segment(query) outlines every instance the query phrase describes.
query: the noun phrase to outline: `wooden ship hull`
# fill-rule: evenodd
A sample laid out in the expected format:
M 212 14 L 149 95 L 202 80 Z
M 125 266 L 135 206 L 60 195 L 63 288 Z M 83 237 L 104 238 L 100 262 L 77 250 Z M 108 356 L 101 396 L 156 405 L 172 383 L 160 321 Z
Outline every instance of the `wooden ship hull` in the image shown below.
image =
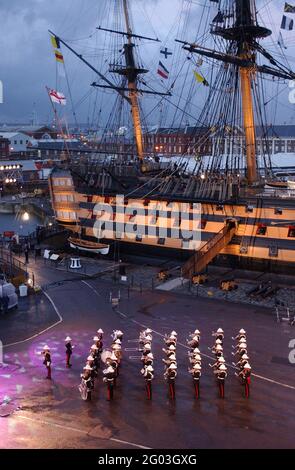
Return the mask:
M 190 199 L 186 201 L 169 196 L 149 199 L 127 197 L 122 204 L 117 205 L 116 194 L 105 196 L 88 188 L 87 192 L 75 187 L 74 179 L 70 170 L 61 170 L 55 169 L 50 176 L 51 198 L 57 222 L 74 233 L 82 233 L 83 238 L 109 244 L 119 243 L 123 249 L 128 247 L 135 253 L 143 254 L 160 253 L 164 256 L 175 256 L 185 260 L 191 258 L 216 237 L 224 228 L 229 219 L 236 220 L 236 228 L 230 239 L 224 240 L 212 254 L 209 262 L 215 259 L 231 261 L 233 265 L 252 266 L 264 269 L 270 266 L 295 266 L 295 195 L 282 193 L 279 198 L 275 193 L 264 197 L 255 195 L 236 201 L 230 201 L 221 204 L 218 200 L 210 200 Z M 179 220 L 176 209 L 185 203 L 187 211 L 186 220 Z M 187 240 L 183 234 L 187 230 L 197 232 L 196 240 Z M 143 208 L 144 212 L 130 217 L 137 208 Z M 180 237 L 175 237 L 173 231 L 179 228 Z M 140 236 L 133 231 L 136 224 Z M 97 227 L 103 227 L 103 232 L 97 231 Z M 203 267 L 195 271 L 204 271 Z M 113 209 L 111 214 L 109 208 Z

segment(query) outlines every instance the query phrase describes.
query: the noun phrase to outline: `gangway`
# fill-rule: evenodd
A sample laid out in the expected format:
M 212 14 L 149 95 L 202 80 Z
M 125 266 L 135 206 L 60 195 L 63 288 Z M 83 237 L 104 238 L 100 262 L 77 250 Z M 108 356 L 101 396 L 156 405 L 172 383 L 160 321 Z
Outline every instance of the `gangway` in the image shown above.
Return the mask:
M 223 228 L 209 240 L 206 244 L 201 247 L 201 249 L 194 253 L 192 257 L 185 263 L 182 269 L 182 277 L 190 279 L 196 274 L 202 273 L 209 263 L 228 245 L 234 236 L 236 232 L 237 228 L 237 223 L 236 219 L 231 218 L 226 220 Z

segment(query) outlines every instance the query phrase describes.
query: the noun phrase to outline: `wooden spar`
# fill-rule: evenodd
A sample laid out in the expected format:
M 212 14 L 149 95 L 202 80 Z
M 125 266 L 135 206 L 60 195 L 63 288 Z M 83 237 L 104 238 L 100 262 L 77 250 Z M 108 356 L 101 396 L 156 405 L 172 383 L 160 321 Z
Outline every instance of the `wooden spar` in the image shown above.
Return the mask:
M 129 14 L 127 0 L 123 0 L 123 4 L 126 27 L 128 35 L 128 43 L 125 47 L 126 67 L 130 69 L 131 73 L 127 74 L 129 94 L 129 99 L 130 97 L 132 115 L 134 131 L 135 141 L 136 141 L 137 153 L 140 160 L 143 160 L 144 153 L 143 148 L 143 139 L 141 122 L 136 80 L 137 76 L 136 73 L 132 73 L 132 69 L 135 70 L 135 66 L 133 50 L 134 45 L 132 43 L 132 33 Z
M 248 183 L 251 184 L 255 183 L 257 180 L 257 171 L 256 148 L 254 113 L 253 106 L 253 100 L 251 88 L 252 75 L 254 72 L 249 68 L 240 68 L 241 93 L 242 97 L 242 101 L 243 117 L 245 137 L 247 170 L 247 175 Z

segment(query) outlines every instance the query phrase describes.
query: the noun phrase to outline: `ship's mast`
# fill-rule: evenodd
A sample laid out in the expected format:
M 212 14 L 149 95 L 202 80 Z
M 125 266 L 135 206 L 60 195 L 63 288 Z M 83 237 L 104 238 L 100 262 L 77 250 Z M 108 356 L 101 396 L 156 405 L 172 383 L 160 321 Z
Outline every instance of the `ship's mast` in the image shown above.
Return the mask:
M 240 67 L 240 75 L 242 102 L 243 117 L 245 137 L 247 170 L 247 178 L 250 185 L 256 182 L 258 178 L 257 171 L 256 148 L 255 123 L 254 115 L 252 89 L 252 82 L 254 78 L 254 70 L 248 67 Z M 255 2 L 251 0 L 236 0 L 236 26 L 243 28 L 252 27 L 254 26 Z M 241 37 L 238 46 L 238 52 L 240 57 L 244 59 L 251 59 L 253 52 L 249 43 L 249 37 L 246 35 Z
M 129 95 L 131 107 L 134 131 L 135 140 L 136 142 L 137 154 L 140 160 L 142 160 L 144 155 L 143 144 L 143 139 L 141 122 L 139 105 L 138 100 L 137 81 L 137 77 L 140 72 L 137 68 L 135 64 L 134 51 L 134 45 L 132 41 L 132 32 L 131 28 L 129 12 L 128 7 L 128 0 L 123 0 L 123 6 L 126 25 L 128 42 L 124 45 L 124 49 L 126 64 L 126 75 L 128 83 Z
M 235 22 L 232 27 L 226 28 L 221 28 L 215 33 L 223 37 L 228 40 L 235 41 L 237 45 L 237 57 L 241 62 L 241 66 L 239 66 L 240 85 L 241 89 L 243 121 L 245 137 L 247 177 L 249 185 L 255 184 L 258 178 L 256 151 L 255 122 L 252 89 L 252 84 L 255 77 L 255 70 L 257 69 L 255 48 L 257 48 L 256 39 L 266 37 L 271 34 L 271 31 L 257 24 L 255 0 L 235 0 Z M 245 62 L 246 66 L 242 65 Z
M 242 97 L 242 109 L 246 148 L 246 155 L 247 177 L 249 184 L 252 185 L 256 183 L 258 179 L 255 138 L 255 125 L 252 86 L 256 72 L 287 80 L 294 79 L 295 75 L 292 71 L 280 63 L 258 43 L 258 39 L 265 38 L 273 34 L 269 29 L 259 25 L 257 21 L 256 6 L 255 0 L 234 0 L 233 6 L 234 8 L 233 14 L 229 16 L 234 18 L 232 25 L 227 22 L 221 26 L 213 24 L 211 33 L 220 36 L 235 46 L 236 50 L 235 54 L 228 52 L 225 53 L 202 47 L 194 43 L 191 44 L 183 41 L 178 40 L 176 41 L 182 43 L 185 50 L 218 60 L 228 64 L 233 64 L 237 66 L 239 72 L 241 93 Z M 257 52 L 263 55 L 272 65 L 258 65 L 256 58 Z

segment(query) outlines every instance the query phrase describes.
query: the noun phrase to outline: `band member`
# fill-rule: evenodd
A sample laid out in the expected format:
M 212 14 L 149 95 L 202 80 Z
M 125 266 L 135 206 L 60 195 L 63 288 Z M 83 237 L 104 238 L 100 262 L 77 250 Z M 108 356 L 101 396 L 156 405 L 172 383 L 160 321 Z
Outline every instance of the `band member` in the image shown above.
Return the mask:
M 66 367 L 69 368 L 73 365 L 70 363 L 72 352 L 73 354 L 73 347 L 71 342 L 72 340 L 68 335 L 65 340 L 66 356 Z
M 51 355 L 49 347 L 46 345 L 43 350 L 41 354 L 43 354 L 44 358 L 43 364 L 46 366 L 47 371 L 47 375 L 46 379 L 52 380 L 51 379 L 51 363 L 52 363 L 51 359 Z

